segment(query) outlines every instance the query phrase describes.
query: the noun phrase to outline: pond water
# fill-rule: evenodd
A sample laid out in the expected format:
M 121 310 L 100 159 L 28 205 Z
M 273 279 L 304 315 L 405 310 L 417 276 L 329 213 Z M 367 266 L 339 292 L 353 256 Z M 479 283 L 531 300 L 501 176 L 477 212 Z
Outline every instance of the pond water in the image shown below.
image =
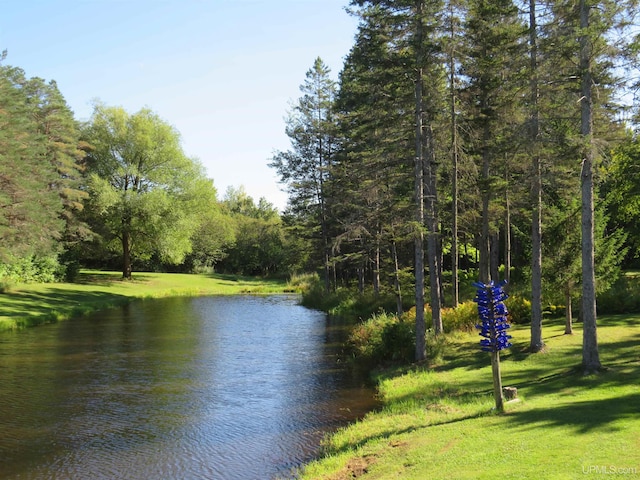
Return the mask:
M 179 298 L 142 301 L 89 316 L 0 336 L 0 479 L 266 479 L 291 477 L 293 470 L 319 453 L 319 442 L 327 432 L 360 417 L 376 406 L 373 391 L 359 378 L 341 365 L 338 355 L 348 327 L 341 321 L 298 305 L 296 296 L 246 296 Z

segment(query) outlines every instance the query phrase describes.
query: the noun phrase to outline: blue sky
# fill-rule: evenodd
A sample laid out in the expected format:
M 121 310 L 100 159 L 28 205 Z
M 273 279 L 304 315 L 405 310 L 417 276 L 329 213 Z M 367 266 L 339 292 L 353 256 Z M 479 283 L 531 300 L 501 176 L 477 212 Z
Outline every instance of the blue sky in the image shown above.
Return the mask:
M 54 80 L 78 119 L 85 120 L 91 116 L 93 99 L 123 107 L 132 113 L 148 106 L 181 133 L 185 152 L 203 162 L 221 197 L 228 186 L 243 186 L 254 199 L 264 197 L 281 209 L 286 203 L 286 194 L 282 192 L 274 171 L 266 166 L 274 151 L 289 149 L 289 141 L 284 133 L 286 112 L 300 95 L 299 87 L 316 57 L 322 57 L 336 79 L 353 41 L 358 21 L 343 11 L 349 0 L 0 0 L 0 50 L 8 49 L 7 64 L 23 68 L 28 76 Z

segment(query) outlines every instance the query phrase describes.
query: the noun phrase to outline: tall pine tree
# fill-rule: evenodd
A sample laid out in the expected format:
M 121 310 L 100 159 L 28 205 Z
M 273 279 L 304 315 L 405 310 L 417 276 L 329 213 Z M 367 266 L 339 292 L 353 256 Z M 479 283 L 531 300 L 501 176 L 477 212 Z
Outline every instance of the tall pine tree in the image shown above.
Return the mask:
M 336 125 L 332 115 L 336 91 L 336 84 L 330 77 L 330 68 L 318 57 L 311 68 L 307 71 L 305 81 L 300 87 L 303 94 L 289 114 L 285 131 L 291 142 L 291 149 L 284 152 L 277 152 L 271 160 L 270 164 L 278 173 L 282 182 L 287 186 L 289 197 L 289 207 L 293 213 L 309 222 L 308 232 L 319 240 L 323 264 L 325 289 L 328 293 L 330 286 L 331 250 L 329 234 L 329 206 L 327 202 L 327 184 L 331 166 L 336 149 Z M 315 226 L 319 228 L 318 236 L 312 233 Z

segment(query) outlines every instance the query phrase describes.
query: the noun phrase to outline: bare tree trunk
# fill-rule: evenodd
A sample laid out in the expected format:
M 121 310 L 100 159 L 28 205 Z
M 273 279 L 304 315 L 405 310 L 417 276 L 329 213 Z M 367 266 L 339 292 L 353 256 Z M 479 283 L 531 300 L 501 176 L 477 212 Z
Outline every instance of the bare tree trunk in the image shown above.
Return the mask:
M 542 338 L 542 237 L 542 196 L 541 165 L 538 146 L 539 138 L 538 79 L 537 74 L 538 70 L 537 57 L 537 35 L 536 4 L 535 0 L 529 0 L 530 18 L 530 28 L 531 84 L 531 99 L 532 105 L 530 134 L 531 138 L 533 180 L 532 191 L 532 282 L 531 286 L 532 296 L 532 313 L 530 347 L 530 351 L 539 353 L 544 347 L 544 342 Z
M 491 279 L 490 264 L 490 258 L 491 254 L 490 249 L 490 189 L 489 185 L 490 171 L 490 154 L 488 144 L 490 137 L 489 122 L 485 122 L 483 137 L 484 146 L 482 150 L 482 175 L 481 179 L 482 183 L 481 187 L 482 203 L 482 222 L 481 235 L 478 249 L 479 251 L 479 281 L 488 285 Z
M 415 174 L 414 182 L 415 194 L 415 212 L 416 230 L 414 243 L 415 253 L 415 292 L 416 314 L 416 346 L 415 353 L 416 361 L 423 361 L 426 357 L 426 328 L 424 314 L 424 288 L 425 284 L 424 273 L 424 235 L 423 231 L 424 219 L 424 161 L 422 137 L 423 133 L 423 93 L 422 86 L 423 74 L 422 65 L 423 61 L 420 47 L 417 54 L 417 67 L 415 82 Z M 417 29 L 416 33 L 418 45 L 422 45 L 423 30 L 422 17 L 422 0 L 417 0 L 416 7 Z
M 498 231 L 497 231 L 490 234 L 490 279 L 497 282 L 499 279 L 499 263 L 500 265 L 499 246 L 500 248 L 499 242 L 500 236 Z
M 601 369 L 598 347 L 595 278 L 594 237 L 594 207 L 593 166 L 595 154 L 592 136 L 593 132 L 592 99 L 591 44 L 587 33 L 590 23 L 590 10 L 586 0 L 579 0 L 580 14 L 580 26 L 584 33 L 580 37 L 580 63 L 582 90 L 581 105 L 581 133 L 584 144 L 584 155 L 581 174 L 582 214 L 582 305 L 581 311 L 583 323 L 583 367 L 586 374 L 593 373 Z
M 452 305 L 455 309 L 459 303 L 459 289 L 458 272 L 459 266 L 458 243 L 458 200 L 459 190 L 458 183 L 459 167 L 458 132 L 456 108 L 455 69 L 454 46 L 455 28 L 452 2 L 450 5 L 450 39 L 451 43 L 449 55 L 450 83 L 450 100 L 451 134 L 452 176 L 452 248 L 451 252 L 452 266 L 452 288 L 453 292 Z
M 380 293 L 380 264 L 381 260 L 379 234 L 376 239 L 375 246 L 374 256 L 373 279 L 373 287 L 375 296 L 378 297 Z
M 511 231 L 510 224 L 511 220 L 510 201 L 508 189 L 507 189 L 505 197 L 505 217 L 504 246 L 504 258 L 505 274 L 504 278 L 507 282 L 507 289 L 510 282 L 511 256 Z
M 466 233 L 463 233 L 464 256 L 465 260 L 465 270 L 467 270 L 470 268 L 470 264 L 468 248 L 469 244 L 468 245 L 467 237 Z
M 324 283 L 325 293 L 329 293 L 330 289 L 330 252 L 328 235 L 327 230 L 326 221 L 324 217 L 324 213 L 322 213 L 321 225 L 323 246 L 323 253 Z
M 397 310 L 398 316 L 402 315 L 403 311 L 402 294 L 401 289 L 398 258 L 396 244 L 395 240 L 391 240 L 391 252 L 393 261 L 394 269 L 394 288 L 396 296 Z
M 421 165 L 422 161 L 421 154 L 416 156 L 416 184 L 415 188 L 416 204 L 416 215 L 417 229 L 414 242 L 415 258 L 414 264 L 415 286 L 416 322 L 416 361 L 424 360 L 426 356 L 426 330 L 424 314 L 425 301 L 424 294 L 425 283 L 424 270 L 424 235 L 422 229 L 423 221 L 424 217 L 422 197 L 423 197 L 422 174 L 418 174 L 418 170 L 422 171 Z
M 570 285 L 568 282 L 565 289 L 565 329 L 564 334 L 573 334 L 572 304 L 571 291 Z
M 433 328 L 436 335 L 442 334 L 443 330 L 441 311 L 441 278 L 440 257 L 438 223 L 437 210 L 436 167 L 434 145 L 433 131 L 430 124 L 423 129 L 423 139 L 425 147 L 424 154 L 425 159 L 424 164 L 426 171 L 424 178 L 426 182 L 426 197 L 427 251 L 432 319 Z

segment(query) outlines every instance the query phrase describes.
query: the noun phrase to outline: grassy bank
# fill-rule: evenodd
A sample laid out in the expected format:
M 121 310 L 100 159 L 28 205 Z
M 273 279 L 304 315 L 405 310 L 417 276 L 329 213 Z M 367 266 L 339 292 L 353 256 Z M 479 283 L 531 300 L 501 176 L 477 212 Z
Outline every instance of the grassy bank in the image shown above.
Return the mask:
M 529 331 L 525 325 L 513 328 L 514 346 L 503 352 L 502 371 L 503 385 L 518 387 L 518 401 L 506 403 L 506 414 L 500 415 L 493 413 L 492 378 L 488 354 L 479 351 L 477 333 L 454 333 L 449 338 L 449 344 L 442 361 L 431 367 L 416 367 L 400 372 L 389 372 L 379 377 L 379 388 L 384 407 L 361 421 L 338 432 L 326 440 L 324 458 L 307 466 L 301 475 L 303 479 L 509 479 L 566 479 L 615 477 L 622 478 L 640 478 L 640 316 L 619 315 L 599 318 L 599 336 L 601 359 L 608 370 L 596 376 L 583 377 L 580 369 L 582 336 L 578 326 L 576 335 L 565 337 L 561 320 L 545 326 L 544 334 L 548 347 L 546 353 L 526 354 Z
M 267 280 L 226 275 L 165 274 L 157 273 L 136 273 L 131 281 L 122 280 L 120 272 L 82 271 L 75 283 L 37 284 L 19 285 L 0 295 L 0 331 L 17 329 L 44 323 L 56 321 L 97 310 L 126 303 L 134 299 L 174 296 L 184 296 L 249 293 L 255 294 L 280 293 L 292 290 L 283 280 Z

